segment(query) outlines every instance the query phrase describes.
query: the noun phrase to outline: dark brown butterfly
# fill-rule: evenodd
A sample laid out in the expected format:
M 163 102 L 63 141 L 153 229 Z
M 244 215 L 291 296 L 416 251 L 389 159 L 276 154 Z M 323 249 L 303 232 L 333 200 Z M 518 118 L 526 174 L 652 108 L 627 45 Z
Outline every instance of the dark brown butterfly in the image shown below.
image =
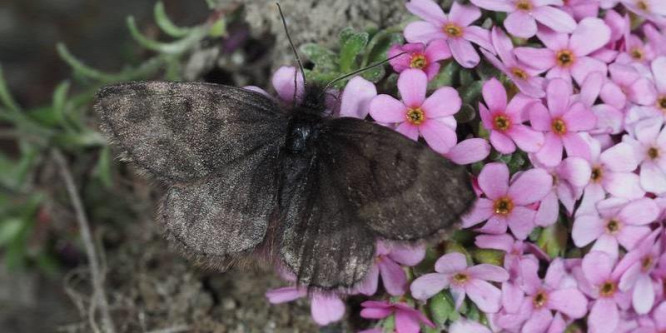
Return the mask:
M 307 85 L 301 102 L 291 107 L 284 107 L 262 94 L 235 87 L 204 83 L 141 82 L 113 85 L 102 88 L 96 96 L 95 109 L 101 118 L 104 132 L 124 150 L 131 161 L 170 188 L 161 202 L 159 217 L 169 237 L 188 254 L 209 264 L 221 263 L 247 254 L 260 252 L 282 263 L 296 274 L 300 283 L 310 287 L 328 289 L 349 288 L 363 278 L 372 263 L 377 239 L 412 242 L 426 238 L 452 226 L 476 199 L 465 169 L 450 162 L 421 143 L 413 141 L 390 129 L 368 121 L 352 118 L 332 118 L 325 110 L 323 87 Z

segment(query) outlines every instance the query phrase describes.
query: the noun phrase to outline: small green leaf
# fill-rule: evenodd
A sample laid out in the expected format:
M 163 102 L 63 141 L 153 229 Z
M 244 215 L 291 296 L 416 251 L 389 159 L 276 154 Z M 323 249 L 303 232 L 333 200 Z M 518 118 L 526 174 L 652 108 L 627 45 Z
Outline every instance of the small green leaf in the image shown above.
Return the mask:
M 459 92 L 464 103 L 472 105 L 476 105 L 480 99 L 483 85 L 483 81 L 473 81 L 472 83 L 460 86 L 462 87 L 459 89 L 463 91 Z
M 346 28 L 341 32 L 340 37 L 341 48 L 339 62 L 341 72 L 346 73 L 351 72 L 352 69 L 357 67 L 354 65 L 357 57 L 364 49 L 368 43 L 369 35 L 365 32 L 356 32 L 350 28 Z
M 385 76 L 386 72 L 385 68 L 383 66 L 380 66 L 373 68 L 365 71 L 361 74 L 364 78 L 371 82 L 376 83 L 378 82 Z
M 69 81 L 64 81 L 58 85 L 54 91 L 53 96 L 52 109 L 56 119 L 61 123 L 64 124 L 66 119 L 65 114 L 66 112 L 65 107 L 66 109 L 67 96 L 69 89 L 70 85 Z
M 80 133 L 68 133 L 60 134 L 54 137 L 54 140 L 58 145 L 66 147 L 94 147 L 105 146 L 107 142 L 105 138 L 98 132 L 91 130 L 86 130 Z
M 177 26 L 171 21 L 166 13 L 164 5 L 162 1 L 158 1 L 154 7 L 154 15 L 156 24 L 167 34 L 172 37 L 177 38 L 183 37 L 190 32 L 190 28 L 182 28 Z
M 450 318 L 452 313 L 455 312 L 455 306 L 452 301 L 451 301 L 444 296 L 445 292 L 441 292 L 429 299 L 428 303 L 428 307 L 431 317 L 436 324 L 440 326 L 444 325 Z
M 387 58 L 388 50 L 394 45 L 402 44 L 404 40 L 401 33 L 392 33 L 385 31 L 380 31 L 372 37 L 366 48 L 367 51 L 362 66 L 366 66 L 383 61 Z
M 456 62 L 452 61 L 448 61 L 440 68 L 439 72 L 428 85 L 428 88 L 432 90 L 445 86 L 452 86 L 453 83 L 460 70 L 460 66 Z
M 320 72 L 327 72 L 336 70 L 337 68 L 336 54 L 328 49 L 320 45 L 312 43 L 308 43 L 310 44 L 305 44 L 300 47 L 301 52 L 306 55 L 307 58 L 315 64 L 314 70 Z
M 455 118 L 458 123 L 467 123 L 473 121 L 476 117 L 476 112 L 475 108 L 468 104 L 463 104 L 459 112 L 455 114 Z
M 24 221 L 18 218 L 10 218 L 0 222 L 0 247 L 4 247 L 10 242 L 15 239 L 19 236 L 24 226 Z
M 563 255 L 567 244 L 569 235 L 568 234 L 566 227 L 561 224 L 563 223 L 556 223 L 542 230 L 537 241 L 537 245 L 543 250 L 552 258 L 558 257 Z
M 211 26 L 209 30 L 209 36 L 214 38 L 223 37 L 227 35 L 227 23 L 225 19 L 224 18 L 220 18 L 212 25 Z
M 110 150 L 108 146 L 104 146 L 100 152 L 96 169 L 96 173 L 104 187 L 109 188 L 113 187 L 112 172 L 112 159 Z
M 490 264 L 498 266 L 503 266 L 504 257 L 505 253 L 503 251 L 491 249 L 473 249 L 472 252 L 472 256 L 477 263 L 486 264 Z
M 181 39 L 171 43 L 164 43 L 153 40 L 146 37 L 139 31 L 133 16 L 129 16 L 127 19 L 127 25 L 131 35 L 139 44 L 147 49 L 166 54 L 180 54 L 188 50 L 194 43 L 196 41 L 200 40 L 203 34 L 202 34 L 200 29 L 195 29 L 192 33 Z

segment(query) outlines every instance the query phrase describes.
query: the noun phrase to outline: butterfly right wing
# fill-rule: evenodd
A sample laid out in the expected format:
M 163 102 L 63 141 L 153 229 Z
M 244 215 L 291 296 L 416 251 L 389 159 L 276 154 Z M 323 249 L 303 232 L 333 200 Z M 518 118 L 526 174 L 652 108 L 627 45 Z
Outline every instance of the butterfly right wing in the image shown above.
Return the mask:
M 170 183 L 196 180 L 224 172 L 227 164 L 247 157 L 265 146 L 273 145 L 283 137 L 286 129 L 287 118 L 273 100 L 256 92 L 234 87 L 198 82 L 137 82 L 105 86 L 97 93 L 94 107 L 102 121 L 102 127 L 112 140 L 122 148 L 133 162 L 156 178 Z

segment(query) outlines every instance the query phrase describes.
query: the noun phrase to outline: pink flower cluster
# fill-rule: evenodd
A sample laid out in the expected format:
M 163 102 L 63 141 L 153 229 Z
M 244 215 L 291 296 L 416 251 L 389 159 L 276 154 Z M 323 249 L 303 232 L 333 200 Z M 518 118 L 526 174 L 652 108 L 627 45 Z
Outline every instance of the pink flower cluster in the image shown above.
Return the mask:
M 398 76 L 396 90 L 379 94 L 375 85 L 359 77 L 350 80 L 332 111 L 342 116 L 368 118 L 425 144 L 458 164 L 473 164 L 474 185 L 479 198 L 461 223 L 468 240 L 448 240 L 445 252 L 427 273 L 413 268 L 424 258 L 425 250 L 380 242 L 377 247 L 377 261 L 365 280 L 347 294 L 376 295 L 380 280 L 385 292 L 362 304 L 361 317 L 378 320 L 373 331 L 417 332 L 428 327 L 457 332 L 562 332 L 566 330 L 596 332 L 666 332 L 666 131 L 666 0 L 471 0 L 469 6 L 455 2 L 445 10 L 432 0 L 409 0 L 405 8 L 419 18 L 404 27 L 405 45 L 394 45 L 387 55 L 395 57 L 389 62 Z M 476 119 L 462 125 L 455 119 L 465 102 L 459 93 L 468 87 L 433 86 L 444 64 L 452 64 L 481 78 L 481 66 L 496 68 L 495 78 L 483 79 L 481 92 L 471 107 L 476 110 Z M 323 325 L 342 318 L 345 309 L 339 297 L 310 294 L 314 320 Z M 294 97 L 294 69 L 280 69 L 273 84 L 285 101 Z M 433 317 L 434 299 L 450 298 L 455 315 L 444 319 Z M 271 302 L 280 302 L 307 295 L 296 287 L 268 292 Z M 460 139 L 461 126 L 474 133 Z

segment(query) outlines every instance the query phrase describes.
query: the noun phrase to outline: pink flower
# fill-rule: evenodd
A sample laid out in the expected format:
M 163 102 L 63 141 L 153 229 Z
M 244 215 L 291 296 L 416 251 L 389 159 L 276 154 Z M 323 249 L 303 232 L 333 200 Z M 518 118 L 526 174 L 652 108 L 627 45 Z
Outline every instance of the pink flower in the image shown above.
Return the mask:
M 444 13 L 437 3 L 431 0 L 412 0 L 405 5 L 410 12 L 424 20 L 411 23 L 404 29 L 404 35 L 408 42 L 420 42 L 426 44 L 434 40 L 440 39 L 445 40 L 455 60 L 462 66 L 468 68 L 475 67 L 481 59 L 471 43 L 474 43 L 491 51 L 493 49 L 489 42 L 489 32 L 478 26 L 469 25 L 481 17 L 481 11 L 473 6 L 465 6 L 454 2 L 448 15 Z
M 577 20 L 581 20 L 588 17 L 597 17 L 599 10 L 599 4 L 598 0 L 569 0 L 564 2 L 562 9 L 571 15 Z
M 273 75 L 271 82 L 280 99 L 286 103 L 289 104 L 294 102 L 294 97 L 298 101 L 303 98 L 304 90 L 304 80 L 302 75 L 296 67 L 288 66 L 282 66 Z M 297 77 L 296 86 L 295 85 L 294 74 Z
M 623 125 L 624 119 L 624 113 L 615 107 L 607 104 L 596 104 L 603 88 L 608 80 L 607 76 L 599 72 L 595 72 L 587 76 L 581 87 L 580 93 L 578 96 L 579 101 L 591 110 L 597 118 L 596 127 L 589 133 L 593 135 L 603 135 L 618 134 L 624 131 Z
M 640 121 L 649 118 L 658 121 L 662 121 L 666 120 L 666 56 L 660 56 L 651 63 L 651 70 L 656 90 L 656 100 L 653 106 L 641 108 L 631 108 L 627 113 L 626 128 L 631 131 L 631 127 Z
M 339 116 L 344 117 L 352 117 L 361 119 L 365 119 L 369 112 L 369 105 L 371 100 L 378 94 L 374 84 L 360 76 L 357 76 L 349 80 L 344 89 L 340 99 Z
M 490 153 L 491 148 L 487 141 L 487 140 L 479 138 L 470 138 L 460 142 L 443 155 L 453 162 L 460 165 L 465 165 L 475 163 L 484 160 Z
M 543 71 L 529 67 L 517 60 L 513 52 L 513 44 L 510 38 L 498 27 L 493 27 L 491 34 L 491 38 L 492 44 L 499 57 L 499 60 L 491 52 L 481 49 L 481 51 L 490 63 L 510 78 L 515 85 L 519 88 L 522 93 L 535 98 L 540 98 L 545 95 L 544 88 L 544 78 L 539 76 Z
M 656 53 L 650 43 L 645 43 L 637 36 L 632 34 L 625 37 L 625 49 L 626 51 L 618 55 L 617 62 L 623 64 L 632 64 L 632 63 L 649 65 L 650 62 L 656 57 Z
M 372 118 L 381 123 L 391 123 L 397 124 L 397 131 L 413 140 L 417 140 L 420 133 L 432 149 L 441 153 L 446 153 L 458 142 L 455 131 L 456 123 L 453 115 L 459 111 L 462 101 L 455 89 L 448 87 L 443 87 L 436 90 L 430 97 L 426 98 L 427 80 L 426 74 L 419 70 L 409 69 L 401 73 L 397 84 L 403 101 L 399 101 L 390 95 L 379 95 L 370 102 L 370 114 Z
M 536 161 L 532 161 L 536 166 L 544 169 L 553 177 L 554 183 L 552 190 L 543 198 L 538 208 L 535 220 L 535 225 L 546 227 L 551 225 L 556 222 L 560 212 L 560 201 L 570 215 L 572 214 L 576 200 L 580 198 L 583 192 L 583 188 L 589 183 L 591 175 L 591 168 L 589 162 L 582 158 L 576 157 L 570 157 L 565 159 L 557 167 L 550 167 L 542 166 Z
M 439 258 L 435 265 L 436 273 L 423 274 L 411 283 L 411 293 L 414 298 L 421 300 L 426 300 L 446 288 L 450 288 L 451 293 L 455 301 L 456 309 L 460 307 L 466 295 L 484 312 L 493 313 L 499 311 L 501 293 L 499 289 L 486 281 L 499 282 L 507 281 L 510 275 L 502 268 L 494 265 L 484 264 L 468 267 L 465 256 L 460 253 L 449 253 Z
M 607 9 L 613 7 L 619 3 L 621 3 L 629 10 L 640 16 L 658 23 L 662 24 L 666 23 L 664 16 L 666 16 L 666 3 L 661 0 L 600 0 L 601 6 L 602 8 Z
M 489 10 L 509 13 L 508 17 L 504 20 L 504 26 L 508 32 L 518 37 L 525 38 L 529 38 L 533 36 L 537 33 L 537 22 L 555 31 L 565 33 L 572 33 L 576 27 L 576 21 L 569 14 L 555 6 L 563 4 L 558 0 L 471 0 L 471 2 L 479 7 Z
M 416 333 L 420 332 L 420 322 L 432 328 L 436 326 L 421 312 L 404 303 L 391 303 L 384 301 L 366 301 L 360 304 L 363 308 L 360 313 L 361 317 L 368 319 L 382 319 L 391 315 L 395 315 L 395 328 L 396 332 L 405 333 Z
M 656 93 L 654 85 L 651 81 L 644 77 L 634 68 L 630 66 L 616 63 L 609 66 L 609 70 L 611 78 L 603 87 L 600 95 L 603 101 L 608 104 L 613 106 L 618 109 L 622 109 L 630 102 L 642 105 L 654 105 L 656 98 Z
M 438 73 L 440 68 L 438 61 L 450 58 L 452 53 L 444 40 L 434 40 L 427 45 L 420 43 L 411 43 L 403 45 L 396 45 L 392 46 L 388 53 L 389 58 L 396 56 L 403 52 L 407 52 L 403 55 L 389 61 L 391 65 L 396 72 L 400 73 L 409 68 L 418 69 L 422 70 L 427 74 L 428 80 L 432 80 Z
M 577 211 L 578 215 L 582 214 L 593 213 L 596 211 L 596 203 L 604 199 L 607 192 L 614 196 L 630 199 L 635 199 L 643 197 L 645 193 L 640 184 L 639 176 L 634 173 L 638 165 L 635 153 L 632 146 L 626 143 L 621 142 L 601 152 L 601 144 L 596 140 L 590 138 L 588 142 L 591 154 L 590 162 L 592 169 L 591 176 L 589 184 L 585 187 L 582 202 Z
M 403 245 L 389 245 L 380 241 L 377 243 L 375 263 L 372 265 L 365 278 L 355 290 L 366 295 L 374 295 L 377 289 L 379 277 L 381 275 L 384 288 L 391 296 L 399 296 L 404 294 L 408 289 L 408 283 L 406 273 L 400 265 L 413 266 L 422 261 L 425 256 L 425 247 L 421 246 L 415 247 L 411 247 Z
M 503 266 L 509 273 L 512 279 L 520 275 L 520 270 L 519 263 L 524 260 L 531 260 L 538 263 L 539 259 L 545 260 L 549 259 L 548 255 L 542 251 L 539 247 L 532 243 L 514 239 L 510 234 L 493 235 L 486 235 L 482 234 L 475 237 L 475 245 L 480 248 L 487 249 L 493 249 L 505 252 L 503 262 Z
M 322 326 L 341 320 L 345 312 L 345 304 L 341 299 L 333 294 L 327 294 L 316 292 L 310 292 L 311 312 L 312 317 L 316 323 Z M 308 296 L 307 289 L 295 287 L 284 287 L 270 290 L 265 294 L 271 304 L 278 304 L 293 301 L 300 298 Z
M 631 291 L 632 297 L 632 304 L 636 312 L 643 315 L 648 313 L 652 308 L 656 300 L 657 293 L 655 286 L 659 284 L 661 280 L 655 276 L 653 280 L 652 274 L 662 252 L 662 243 L 657 238 L 662 231 L 661 228 L 654 231 L 647 237 L 633 250 L 626 254 L 618 264 L 618 268 L 624 271 L 619 286 L 620 290 L 627 292 Z
M 479 103 L 480 114 L 485 128 L 490 131 L 490 141 L 497 150 L 504 154 L 510 154 L 514 152 L 517 144 L 521 150 L 528 152 L 535 152 L 539 150 L 543 144 L 544 140 L 543 135 L 527 126 L 522 124 L 525 120 L 522 115 L 530 105 L 536 101 L 523 95 L 516 95 L 507 106 L 507 94 L 505 88 L 497 79 L 493 78 L 485 83 L 482 90 L 483 95 L 486 106 Z
M 627 309 L 629 301 L 627 295 L 619 290 L 619 280 L 622 272 L 614 268 L 615 262 L 607 253 L 596 251 L 592 251 L 585 256 L 582 261 L 582 267 L 575 270 L 574 273 L 579 284 L 579 288 L 593 300 L 587 322 L 590 333 L 599 333 L 614 332 L 616 328 L 620 325 L 620 309 Z
M 539 201 L 552 189 L 552 177 L 545 171 L 541 169 L 532 169 L 519 174 L 509 185 L 509 169 L 504 163 L 488 163 L 482 170 L 478 177 L 479 186 L 484 193 L 484 197 L 479 198 L 470 212 L 463 217 L 463 227 L 468 228 L 484 221 L 489 221 L 479 230 L 486 233 L 501 234 L 506 232 L 508 226 L 516 238 L 522 240 L 526 238 L 533 229 L 536 212 L 528 206 Z
M 572 238 L 577 247 L 584 247 L 596 240 L 592 250 L 605 252 L 614 259 L 618 258 L 618 244 L 631 251 L 637 244 L 651 232 L 649 224 L 655 221 L 659 215 L 660 209 L 652 199 L 644 198 L 631 201 L 626 199 L 614 198 L 602 201 L 597 204 L 597 213 L 587 213 L 578 215 L 573 223 Z
M 548 166 L 554 166 L 560 163 L 564 146 L 568 156 L 575 156 L 590 159 L 590 148 L 581 136 L 580 132 L 588 131 L 594 128 L 596 124 L 596 116 L 582 103 L 578 102 L 572 103 L 572 86 L 562 79 L 553 79 L 547 87 L 547 98 L 548 110 L 541 104 L 534 104 L 529 114 L 531 123 L 534 129 L 545 132 L 545 141 L 543 146 L 535 155 L 540 162 Z
M 664 301 L 658 305 L 652 313 L 651 316 L 639 319 L 640 327 L 633 331 L 632 333 L 658 333 L 666 331 L 666 301 Z
M 634 135 L 625 135 L 622 141 L 631 145 L 636 154 L 636 158 L 640 166 L 640 182 L 641 186 L 645 191 L 660 194 L 666 193 L 666 129 L 662 128 L 661 122 L 657 122 L 650 119 L 646 119 L 636 124 L 634 131 Z
M 452 324 L 449 328 L 448 332 L 451 333 L 492 333 L 489 328 L 477 322 L 461 318 L 452 323 Z
M 539 32 L 538 37 L 547 47 L 541 49 L 525 47 L 516 48 L 514 52 L 518 59 L 532 67 L 543 70 L 549 70 L 546 78 L 562 78 L 570 83 L 572 75 L 577 83 L 582 83 L 589 73 L 597 71 L 606 73 L 606 64 L 590 56 L 590 54 L 600 49 L 610 41 L 610 29 L 602 20 L 595 18 L 586 18 L 579 23 L 575 31 L 570 35 L 548 31 Z
M 557 313 L 565 314 L 567 318 L 578 319 L 584 317 L 587 313 L 588 302 L 584 294 L 579 291 L 574 280 L 569 277 L 565 269 L 563 260 L 557 258 L 550 265 L 542 282 L 537 273 L 539 266 L 533 261 L 521 261 L 522 281 L 520 287 L 527 297 L 521 298 L 509 298 L 510 302 L 517 303 L 509 306 L 520 309 L 517 315 L 512 317 L 524 322 L 521 332 L 544 332 L 552 325 Z

